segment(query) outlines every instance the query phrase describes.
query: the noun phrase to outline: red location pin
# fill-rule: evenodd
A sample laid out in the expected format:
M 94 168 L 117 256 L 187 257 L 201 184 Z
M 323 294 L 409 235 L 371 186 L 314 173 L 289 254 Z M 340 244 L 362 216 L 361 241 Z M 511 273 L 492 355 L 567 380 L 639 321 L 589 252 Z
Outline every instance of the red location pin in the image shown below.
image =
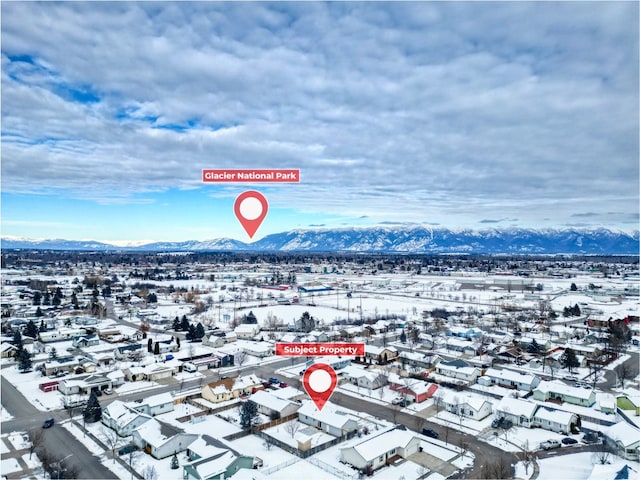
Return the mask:
M 268 210 L 268 204 L 267 200 L 260 192 L 254 191 L 245 191 L 236 198 L 234 205 L 234 211 L 237 218 L 250 238 L 252 238 L 260 226 L 267 214 Z
M 303 385 L 306 392 L 311 398 L 318 409 L 321 410 L 329 399 L 337 386 L 337 377 L 336 373 L 332 367 L 323 363 L 317 363 L 306 369 L 303 378 Z

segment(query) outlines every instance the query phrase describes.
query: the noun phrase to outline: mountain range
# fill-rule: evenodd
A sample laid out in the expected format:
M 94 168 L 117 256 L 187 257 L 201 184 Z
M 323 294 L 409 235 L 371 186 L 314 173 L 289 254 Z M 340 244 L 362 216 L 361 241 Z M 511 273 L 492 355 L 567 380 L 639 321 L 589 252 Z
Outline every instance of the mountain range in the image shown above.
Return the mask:
M 380 227 L 296 230 L 268 235 L 252 244 L 226 238 L 204 241 L 160 242 L 124 247 L 95 241 L 51 240 L 35 240 L 5 237 L 0 240 L 1 249 L 100 251 L 142 251 L 165 252 L 212 251 L 302 252 L 357 252 L 390 253 L 461 254 L 503 254 L 536 255 L 566 254 L 581 255 L 638 255 L 640 251 L 640 232 L 636 231 L 632 233 L 601 228 L 593 229 L 568 228 L 558 229 L 493 228 L 481 230 L 416 227 Z

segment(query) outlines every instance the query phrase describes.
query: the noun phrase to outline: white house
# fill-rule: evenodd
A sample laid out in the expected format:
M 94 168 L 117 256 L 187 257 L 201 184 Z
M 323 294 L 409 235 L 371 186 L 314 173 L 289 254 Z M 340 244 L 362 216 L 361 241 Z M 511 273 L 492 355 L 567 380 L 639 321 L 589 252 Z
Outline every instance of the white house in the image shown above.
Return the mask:
M 353 365 L 349 365 L 340 370 L 340 376 L 350 383 L 371 390 L 383 387 L 387 382 L 385 375 L 374 369 L 365 369 L 355 364 Z
M 149 415 L 154 416 L 172 411 L 174 410 L 174 406 L 173 399 L 170 393 L 167 392 L 158 394 L 136 402 L 132 402 L 127 404 L 137 411 Z
M 577 415 L 570 412 L 558 410 L 553 410 L 543 407 L 539 407 L 534 416 L 534 426 L 538 426 L 544 429 L 565 434 L 570 434 L 573 428 L 577 425 L 578 419 Z
M 151 454 L 154 458 L 159 459 L 165 458 L 176 453 L 186 450 L 188 446 L 199 437 L 195 434 L 187 434 L 175 427 L 159 421 L 155 419 L 151 419 L 134 430 L 132 434 L 132 443 Z
M 475 383 L 481 372 L 480 368 L 469 366 L 465 361 L 455 360 L 448 362 L 440 361 L 436 367 L 436 373 L 440 375 L 464 382 L 464 383 L 471 384 Z
M 503 397 L 501 401 L 495 406 L 494 413 L 496 418 L 503 418 L 510 421 L 515 425 L 529 428 L 534 426 L 534 419 L 535 413 L 538 408 L 537 404 L 529 401 L 510 397 Z
M 442 390 L 438 400 L 445 409 L 451 413 L 476 420 L 482 420 L 491 414 L 492 410 L 492 403 L 487 399 L 478 395 Z
M 484 376 L 489 378 L 492 384 L 509 388 L 513 388 L 524 391 L 531 391 L 539 385 L 540 379 L 535 375 L 522 372 L 518 372 L 507 369 L 501 369 L 489 368 L 485 371 Z
M 266 415 L 274 419 L 285 417 L 296 413 L 300 407 L 298 404 L 292 401 L 279 398 L 270 392 L 259 390 L 251 396 L 251 400 L 256 403 L 259 413 Z
M 116 400 L 102 409 L 102 423 L 108 427 L 116 431 L 119 436 L 124 437 L 131 435 L 135 429 L 153 418 L 148 415 L 139 412 L 130 407 L 120 400 Z
M 333 436 L 339 437 L 358 429 L 358 425 L 357 418 L 346 412 L 341 410 L 335 405 L 328 402 L 324 406 L 322 410 L 318 410 L 312 401 L 306 401 L 298 411 L 298 420 L 302 423 L 318 428 Z
M 367 438 L 363 441 L 340 449 L 340 461 L 348 464 L 362 471 L 372 472 L 386 465 L 387 461 L 395 457 L 406 458 L 415 453 L 419 452 L 421 443 L 420 438 L 410 431 L 404 430 L 393 430 L 382 433 L 372 438 Z
M 258 334 L 260 330 L 260 326 L 256 324 L 242 324 L 235 327 L 234 332 L 238 339 L 252 339 Z
M 638 460 L 640 451 L 640 429 L 631 425 L 624 420 L 603 430 L 604 437 L 607 444 L 615 448 L 617 453 L 628 460 Z

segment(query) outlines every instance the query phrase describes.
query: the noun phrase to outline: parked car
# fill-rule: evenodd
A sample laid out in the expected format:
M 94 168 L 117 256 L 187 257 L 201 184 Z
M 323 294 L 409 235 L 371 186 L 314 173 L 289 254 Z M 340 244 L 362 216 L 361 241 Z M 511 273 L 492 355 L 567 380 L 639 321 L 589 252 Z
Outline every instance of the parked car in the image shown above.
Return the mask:
M 392 404 L 397 405 L 398 405 L 404 400 L 400 397 L 397 397 L 392 400 Z
M 436 439 L 439 437 L 439 434 L 434 430 L 430 428 L 423 428 L 422 433 L 423 435 Z
M 568 445 L 575 444 L 579 442 L 575 439 L 570 437 L 566 437 L 561 440 L 561 441 L 563 444 Z
M 275 384 L 279 384 L 280 382 L 278 378 L 272 377 L 270 379 L 269 377 L 269 382 Z
M 136 445 L 132 444 L 127 444 L 119 449 L 118 451 L 118 455 L 122 456 L 128 454 L 137 450 L 138 448 Z
M 279 384 L 280 388 L 285 388 L 289 386 L 287 383 L 282 382 Z
M 585 433 L 582 439 L 583 442 L 588 443 L 597 443 L 601 440 L 600 439 L 597 433 L 593 432 L 589 432 Z
M 49 418 L 45 420 L 42 426 L 42 428 L 49 428 L 53 426 L 54 424 L 54 420 L 53 418 Z
M 104 392 L 106 395 L 110 395 L 113 394 L 113 390 L 110 388 L 108 388 L 104 390 Z
M 513 426 L 513 422 L 510 420 L 506 419 L 503 417 L 499 418 L 492 421 L 491 426 L 493 428 L 502 428 L 506 430 L 507 430 Z
M 539 447 L 540 449 L 545 450 L 549 450 L 554 448 L 558 448 L 562 445 L 559 441 L 555 440 L 548 440 L 546 441 L 541 443 Z

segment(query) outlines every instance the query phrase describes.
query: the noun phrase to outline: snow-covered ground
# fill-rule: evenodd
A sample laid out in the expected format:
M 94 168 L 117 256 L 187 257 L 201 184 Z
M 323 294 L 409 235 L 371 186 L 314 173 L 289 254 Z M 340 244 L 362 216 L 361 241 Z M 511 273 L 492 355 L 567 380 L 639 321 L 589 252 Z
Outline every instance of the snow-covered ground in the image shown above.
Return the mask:
M 567 480 L 585 480 L 589 479 L 594 468 L 598 462 L 593 453 L 578 453 L 574 454 L 548 458 L 538 461 L 540 472 L 537 478 L 540 480 L 556 480 L 560 479 Z M 612 464 L 618 464 L 621 469 L 626 462 L 619 457 L 611 455 L 608 460 Z M 626 461 L 631 465 L 635 465 L 638 469 L 639 463 Z

